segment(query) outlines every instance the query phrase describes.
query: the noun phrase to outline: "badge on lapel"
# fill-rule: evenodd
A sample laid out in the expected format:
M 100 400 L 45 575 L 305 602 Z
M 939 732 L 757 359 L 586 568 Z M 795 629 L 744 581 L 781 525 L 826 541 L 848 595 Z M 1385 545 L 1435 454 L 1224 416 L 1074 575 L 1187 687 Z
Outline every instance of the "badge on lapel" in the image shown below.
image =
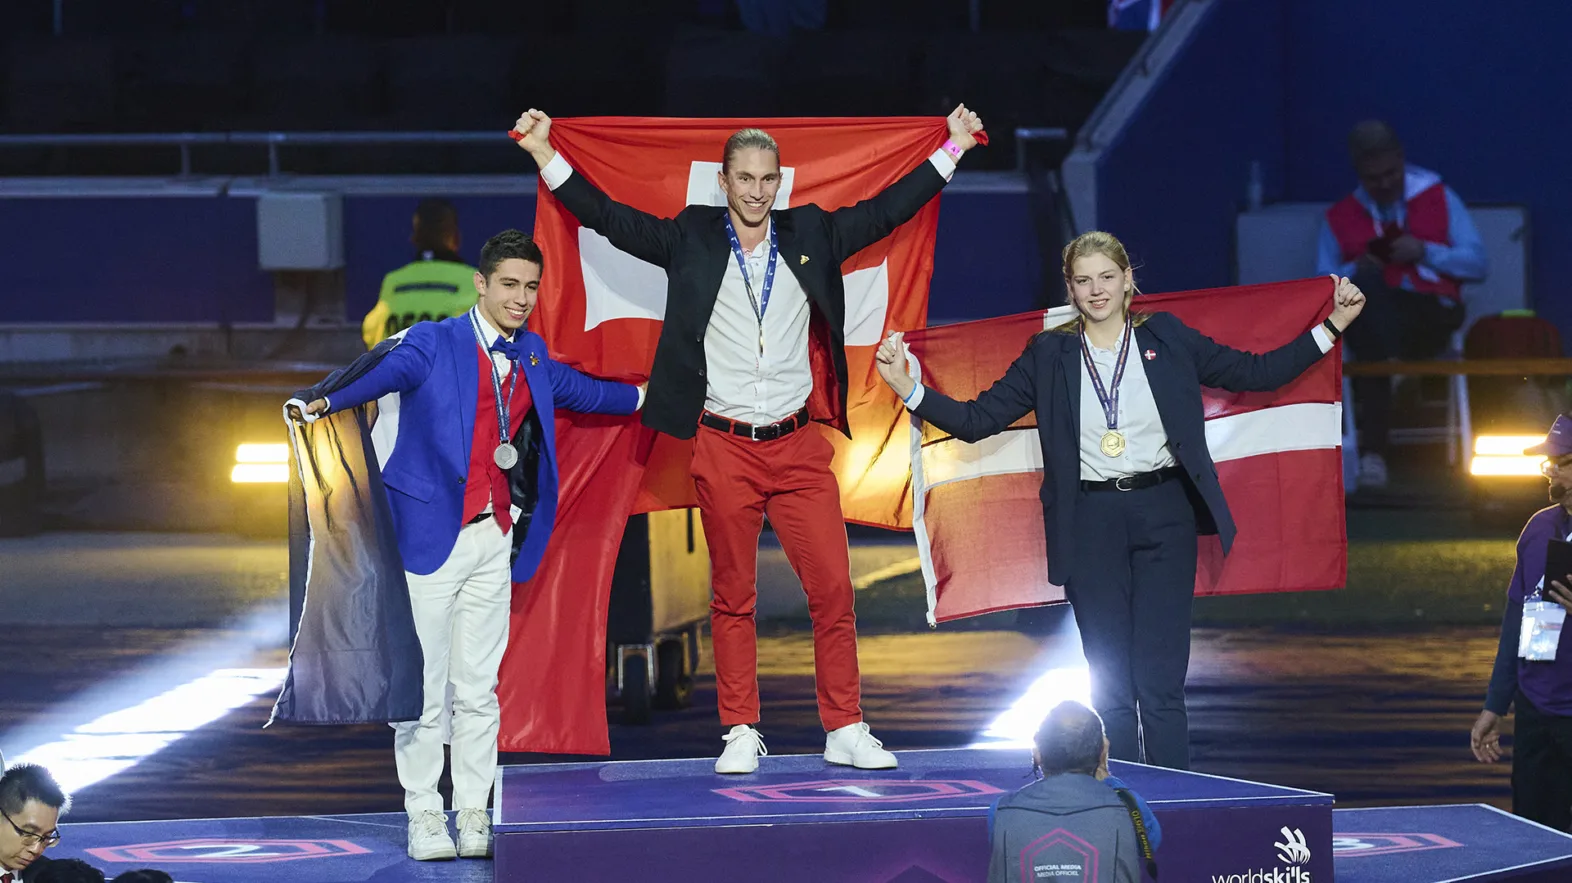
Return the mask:
M 539 358 L 536 354 L 532 353 L 530 355 L 530 362 L 532 366 L 537 366 L 541 363 Z
M 1151 349 L 1146 349 L 1143 354 L 1144 358 L 1149 361 L 1155 360 L 1156 356 L 1156 352 Z
M 800 265 L 804 265 L 809 262 L 809 257 L 805 254 L 800 256 L 800 262 L 799 260 Z

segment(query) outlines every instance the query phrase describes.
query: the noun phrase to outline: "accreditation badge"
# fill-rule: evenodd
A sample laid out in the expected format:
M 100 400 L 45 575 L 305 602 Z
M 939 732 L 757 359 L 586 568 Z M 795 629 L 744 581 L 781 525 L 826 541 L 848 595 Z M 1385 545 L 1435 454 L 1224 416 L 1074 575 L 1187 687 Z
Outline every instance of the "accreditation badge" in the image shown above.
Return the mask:
M 1560 604 L 1541 600 L 1525 602 L 1520 630 L 1518 656 L 1526 661 L 1550 662 L 1555 660 L 1566 612 Z

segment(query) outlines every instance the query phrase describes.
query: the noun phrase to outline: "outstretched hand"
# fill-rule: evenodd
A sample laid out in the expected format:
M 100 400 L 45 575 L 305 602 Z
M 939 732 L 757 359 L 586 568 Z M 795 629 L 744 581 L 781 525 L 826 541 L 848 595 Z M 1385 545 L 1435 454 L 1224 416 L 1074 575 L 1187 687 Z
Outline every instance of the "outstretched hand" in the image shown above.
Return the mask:
M 907 372 L 908 347 L 904 342 L 903 334 L 899 332 L 893 332 L 881 343 L 875 355 L 875 365 L 882 379 L 903 399 L 910 395 L 915 386 L 915 382 Z
M 950 140 L 963 151 L 968 150 L 977 145 L 976 133 L 983 130 L 983 123 L 976 113 L 969 111 L 964 104 L 959 104 L 946 118 Z
M 1334 308 L 1329 318 L 1340 331 L 1345 331 L 1348 327 L 1361 313 L 1366 301 L 1364 293 L 1346 277 L 1339 277 L 1334 274 L 1332 277 L 1335 285 L 1334 296 Z

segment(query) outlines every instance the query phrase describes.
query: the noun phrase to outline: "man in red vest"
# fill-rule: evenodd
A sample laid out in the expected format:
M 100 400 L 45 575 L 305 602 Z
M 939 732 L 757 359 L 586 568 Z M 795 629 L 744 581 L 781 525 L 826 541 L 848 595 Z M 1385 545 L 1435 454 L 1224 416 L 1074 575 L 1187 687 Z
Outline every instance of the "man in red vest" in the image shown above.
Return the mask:
M 1346 342 L 1358 360 L 1433 359 L 1465 320 L 1460 284 L 1484 279 L 1489 268 L 1482 241 L 1460 198 L 1433 172 L 1406 163 L 1404 149 L 1394 130 L 1385 122 L 1372 120 L 1355 125 L 1348 139 L 1350 158 L 1360 182 L 1358 188 L 1328 209 L 1320 234 L 1317 273 L 1347 276 L 1367 295 L 1366 320 L 1350 327 Z M 1361 435 L 1360 486 L 1378 487 L 1386 485 L 1391 403 L 1391 380 L 1377 377 L 1354 380 L 1354 393 Z

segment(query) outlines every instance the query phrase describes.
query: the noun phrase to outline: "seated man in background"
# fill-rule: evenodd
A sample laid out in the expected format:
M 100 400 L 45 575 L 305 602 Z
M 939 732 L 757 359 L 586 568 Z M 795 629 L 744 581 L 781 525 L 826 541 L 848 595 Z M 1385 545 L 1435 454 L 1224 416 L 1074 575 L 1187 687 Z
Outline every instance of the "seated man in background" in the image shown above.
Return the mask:
M 1143 864 L 1151 878 L 1156 879 L 1155 852 L 1161 841 L 1161 828 L 1146 802 L 1108 772 L 1109 743 L 1099 714 L 1079 702 L 1065 701 L 1054 707 L 1041 724 L 1034 738 L 1033 762 L 1041 779 L 997 801 L 989 816 L 991 855 L 987 883 L 1024 883 L 1048 875 L 1093 883 L 1140 883 Z M 1046 836 L 1057 832 L 1073 835 L 1075 846 L 1068 841 L 1043 843 Z M 1037 874 L 1035 868 L 1054 865 L 1051 875 Z
M 438 321 L 464 313 L 475 303 L 472 280 L 476 270 L 459 257 L 460 235 L 455 207 L 445 199 L 429 198 L 420 201 L 413 217 L 411 240 L 417 255 L 412 262 L 387 274 L 383 280 L 378 302 L 363 321 L 362 334 L 368 350 L 381 341 L 420 321 Z
M 1317 273 L 1347 276 L 1366 294 L 1366 320 L 1351 327 L 1346 341 L 1357 359 L 1366 361 L 1433 358 L 1444 349 L 1451 334 L 1462 326 L 1465 315 L 1460 284 L 1484 280 L 1489 268 L 1483 243 L 1461 199 L 1433 172 L 1406 163 L 1403 146 L 1388 123 L 1372 120 L 1355 125 L 1348 140 L 1350 158 L 1360 182 L 1353 192 L 1328 209 L 1319 235 Z M 1387 484 L 1386 456 L 1389 450 L 1391 383 L 1385 376 L 1354 379 L 1353 388 L 1361 450 L 1359 486 L 1378 488 Z

